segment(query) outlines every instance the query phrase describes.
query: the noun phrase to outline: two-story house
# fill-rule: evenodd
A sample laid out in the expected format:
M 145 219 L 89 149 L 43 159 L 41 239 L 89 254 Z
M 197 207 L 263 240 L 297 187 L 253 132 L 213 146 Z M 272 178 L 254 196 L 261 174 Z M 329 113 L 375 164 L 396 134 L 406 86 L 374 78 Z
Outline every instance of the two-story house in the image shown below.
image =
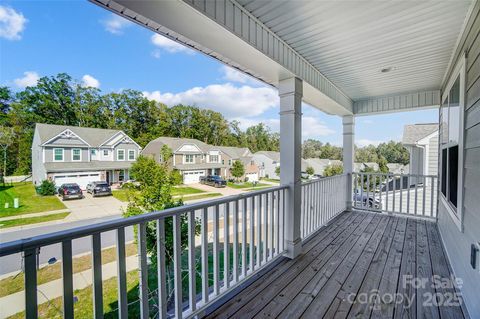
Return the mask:
M 253 159 L 254 163 L 258 166 L 259 170 L 259 177 L 262 178 L 280 179 L 280 177 L 277 173 L 277 167 L 280 167 L 280 152 L 272 151 L 259 151 L 253 154 Z M 301 159 L 301 171 L 304 173 L 309 165 L 305 159 Z
M 32 147 L 32 179 L 35 184 L 39 184 L 42 180 L 49 179 L 54 181 L 56 185 L 73 182 L 79 184 L 81 188 L 85 188 L 90 181 L 106 181 L 110 183 L 118 183 L 129 179 L 129 170 L 132 164 L 136 159 L 141 150 L 139 145 L 122 131 L 118 130 L 79 127 L 36 123 Z
M 243 164 L 245 172 L 243 176 L 239 179 L 243 180 L 247 180 L 251 182 L 259 180 L 259 168 L 253 159 L 253 153 L 247 148 L 235 147 L 219 146 L 223 156 L 222 162 L 227 165 L 227 178 L 233 178 L 231 171 L 234 162 L 238 160 Z
M 164 137 L 160 137 L 149 142 L 142 152 L 142 155 L 148 156 L 152 156 L 160 163 L 164 162 L 162 155 L 162 148 L 165 144 L 174 155 L 169 159 L 169 164 L 175 169 L 179 170 L 183 177 L 183 183 L 186 184 L 198 183 L 201 176 L 212 175 L 227 177 L 228 169 L 225 160 L 229 161 L 218 146 L 212 146 L 195 139 Z

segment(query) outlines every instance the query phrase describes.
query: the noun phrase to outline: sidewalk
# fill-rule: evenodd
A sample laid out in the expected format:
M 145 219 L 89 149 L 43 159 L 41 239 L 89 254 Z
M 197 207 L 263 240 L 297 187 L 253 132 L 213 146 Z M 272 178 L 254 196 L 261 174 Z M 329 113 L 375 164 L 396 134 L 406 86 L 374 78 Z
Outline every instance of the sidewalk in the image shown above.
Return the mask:
M 20 312 L 25 310 L 25 291 L 21 291 L 16 293 L 0 298 L 0 318 L 6 318 Z M 38 286 L 37 296 L 39 305 L 55 298 L 62 297 L 63 293 L 63 286 L 62 279 L 58 279 Z M 73 280 L 74 290 L 83 289 L 91 285 L 93 276 L 92 269 L 73 274 Z M 106 280 L 117 276 L 117 262 L 111 262 L 102 266 L 102 279 Z M 138 268 L 138 256 L 131 256 L 126 258 L 126 271 L 128 272 Z
M 43 212 L 26 214 L 10 216 L 6 217 L 1 217 L 0 219 L 0 223 L 3 221 L 5 221 L 17 219 L 21 219 L 35 217 L 44 216 L 54 214 L 68 212 L 72 212 L 68 209 L 62 209 L 60 210 L 56 210 Z

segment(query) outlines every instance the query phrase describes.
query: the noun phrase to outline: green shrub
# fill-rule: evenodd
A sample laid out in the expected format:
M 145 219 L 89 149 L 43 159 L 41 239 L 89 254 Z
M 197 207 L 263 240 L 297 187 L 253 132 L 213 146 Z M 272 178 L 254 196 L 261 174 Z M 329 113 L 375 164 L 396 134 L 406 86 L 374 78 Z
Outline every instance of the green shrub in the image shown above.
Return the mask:
M 41 184 L 37 189 L 37 193 L 42 196 L 48 196 L 55 195 L 56 191 L 55 183 L 53 181 L 47 180 L 43 180 Z

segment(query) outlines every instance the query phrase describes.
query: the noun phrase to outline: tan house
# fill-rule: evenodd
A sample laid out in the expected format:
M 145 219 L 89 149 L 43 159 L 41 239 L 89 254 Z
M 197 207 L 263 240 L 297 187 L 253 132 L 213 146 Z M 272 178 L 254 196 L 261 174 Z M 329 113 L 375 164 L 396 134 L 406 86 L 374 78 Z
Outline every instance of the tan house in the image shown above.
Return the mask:
M 227 174 L 227 178 L 234 178 L 231 173 L 230 169 L 232 168 L 234 162 L 238 160 L 242 162 L 244 166 L 245 174 L 239 179 L 243 180 L 247 179 L 249 181 L 259 181 L 259 169 L 258 165 L 254 161 L 252 152 L 248 148 L 232 147 L 221 146 L 219 147 L 222 152 L 222 158 L 224 158 L 224 163 L 228 166 Z

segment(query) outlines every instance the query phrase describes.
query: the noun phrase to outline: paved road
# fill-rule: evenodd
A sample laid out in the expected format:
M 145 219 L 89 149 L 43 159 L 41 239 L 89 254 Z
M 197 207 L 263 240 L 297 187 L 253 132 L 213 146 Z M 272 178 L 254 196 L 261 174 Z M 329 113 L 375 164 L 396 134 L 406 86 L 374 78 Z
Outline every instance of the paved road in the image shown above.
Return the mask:
M 0 242 L 7 242 L 20 239 L 27 237 L 31 237 L 54 232 L 81 226 L 103 222 L 112 219 L 119 218 L 122 216 L 119 215 L 115 216 L 110 216 L 101 218 L 84 220 L 68 223 L 44 226 L 29 229 L 10 232 L 0 234 Z M 22 258 L 21 254 L 15 254 L 10 256 L 0 257 L 0 275 L 2 275 L 22 269 Z M 40 252 L 40 264 L 47 263 L 48 260 L 53 257 L 61 260 L 61 245 L 59 244 L 43 247 Z M 72 247 L 74 255 L 86 253 L 91 251 L 91 237 L 85 237 L 73 241 Z M 102 234 L 102 247 L 114 246 L 116 238 L 114 230 Z M 128 227 L 126 230 L 126 240 L 129 241 L 133 240 L 134 236 L 132 227 Z

